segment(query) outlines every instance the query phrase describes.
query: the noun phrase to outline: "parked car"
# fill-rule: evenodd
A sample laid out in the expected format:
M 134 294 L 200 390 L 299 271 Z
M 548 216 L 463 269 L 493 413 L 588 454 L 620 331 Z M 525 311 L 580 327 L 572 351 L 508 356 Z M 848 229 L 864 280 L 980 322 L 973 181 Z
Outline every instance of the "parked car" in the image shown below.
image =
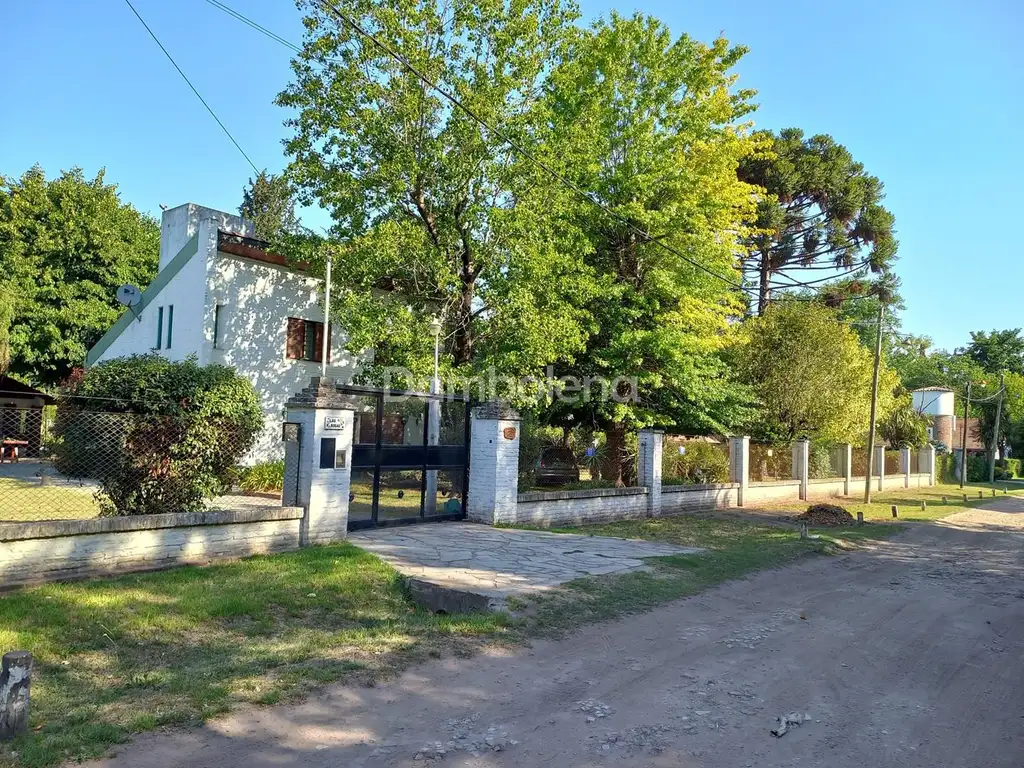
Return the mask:
M 543 449 L 536 463 L 534 474 L 538 485 L 562 485 L 579 482 L 580 478 L 580 469 L 574 454 L 569 448 L 561 447 L 548 447 Z

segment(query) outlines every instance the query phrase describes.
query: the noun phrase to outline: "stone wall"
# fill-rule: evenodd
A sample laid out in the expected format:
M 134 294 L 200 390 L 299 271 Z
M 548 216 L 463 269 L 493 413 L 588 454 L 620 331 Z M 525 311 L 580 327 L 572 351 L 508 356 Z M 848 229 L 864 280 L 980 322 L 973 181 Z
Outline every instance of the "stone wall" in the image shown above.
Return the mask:
M 629 519 L 642 519 L 648 515 L 647 488 L 632 487 L 626 488 L 592 489 L 587 490 L 531 492 L 519 494 L 515 509 L 514 523 L 546 527 L 608 522 Z
M 5 588 L 19 585 L 157 569 L 188 564 L 202 564 L 251 555 L 298 549 L 300 542 L 300 526 L 303 510 L 297 507 L 269 507 L 242 511 L 187 513 L 61 521 L 0 524 L 0 586 Z

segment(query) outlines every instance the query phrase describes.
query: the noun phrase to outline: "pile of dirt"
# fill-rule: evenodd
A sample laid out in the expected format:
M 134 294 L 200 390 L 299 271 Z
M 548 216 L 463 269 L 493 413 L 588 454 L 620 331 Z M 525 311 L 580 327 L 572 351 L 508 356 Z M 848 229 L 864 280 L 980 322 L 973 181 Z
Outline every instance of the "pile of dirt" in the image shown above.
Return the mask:
M 816 504 L 808 507 L 807 511 L 794 519 L 815 526 L 846 526 L 855 524 L 853 516 L 841 506 L 830 504 Z

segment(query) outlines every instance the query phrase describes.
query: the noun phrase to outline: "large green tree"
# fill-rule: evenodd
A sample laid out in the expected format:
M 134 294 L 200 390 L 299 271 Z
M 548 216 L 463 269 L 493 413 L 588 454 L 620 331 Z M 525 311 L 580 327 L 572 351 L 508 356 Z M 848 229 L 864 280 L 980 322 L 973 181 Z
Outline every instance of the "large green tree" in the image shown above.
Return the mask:
M 6 284 L 0 283 L 0 376 L 5 375 L 10 363 L 10 327 L 13 320 L 13 297 L 10 290 Z
M 781 301 L 774 304 L 760 316 L 745 322 L 743 330 L 744 343 L 735 356 L 740 377 L 754 389 L 761 401 L 756 419 L 749 425 L 755 438 L 768 441 L 789 441 L 803 437 L 829 442 L 858 442 L 866 435 L 869 425 L 873 367 L 872 355 L 860 342 L 855 333 L 837 318 L 835 311 L 814 302 Z M 893 372 L 883 367 L 879 375 L 878 419 L 883 422 L 891 411 L 898 380 Z
M 1024 374 L 1024 340 L 1021 336 L 1021 328 L 1001 330 L 993 330 L 990 334 L 983 331 L 971 332 L 971 343 L 963 350 L 959 350 L 968 356 L 981 368 L 990 373 L 1011 372 Z
M 878 178 L 867 173 L 846 148 L 827 135 L 804 136 L 803 131 L 792 127 L 778 133 L 758 132 L 760 152 L 745 159 L 740 168 L 740 178 L 765 190 L 757 206 L 755 229 L 748 239 L 749 253 L 743 269 L 758 290 L 758 312 L 766 309 L 774 290 L 786 290 L 808 281 L 819 281 L 819 269 L 841 275 L 884 271 L 894 260 L 898 244 L 894 234 L 894 216 L 882 206 L 883 186 Z
M 285 235 L 294 235 L 301 232 L 301 222 L 295 211 L 294 189 L 286 176 L 271 174 L 265 169 L 254 179 L 250 179 L 243 191 L 242 203 L 239 207 L 239 214 L 254 224 L 256 237 L 267 242 L 276 243 Z
M 551 146 L 557 147 L 562 172 L 601 206 L 573 197 L 567 219 L 587 240 L 585 263 L 597 277 L 597 291 L 587 306 L 594 322 L 584 351 L 557 369 L 580 377 L 596 374 L 634 379 L 637 399 L 627 402 L 597 399 L 585 404 L 559 406 L 563 417 L 598 425 L 608 436 L 606 479 L 627 480 L 626 433 L 652 423 L 681 430 L 722 429 L 735 420 L 746 397 L 717 354 L 731 337 L 729 319 L 743 313 L 742 296 L 725 281 L 738 282 L 737 259 L 742 222 L 751 212 L 752 188 L 736 179 L 737 164 L 752 148 L 739 121 L 750 109 L 750 92 L 733 89 L 732 67 L 745 51 L 720 38 L 708 46 L 685 35 L 674 38 L 662 22 L 647 16 L 620 17 L 614 13 L 579 36 L 549 82 Z
M 541 186 L 503 139 L 448 102 L 371 41 L 360 36 L 316 2 L 306 2 L 304 50 L 293 63 L 294 81 L 278 98 L 280 104 L 295 111 L 286 148 L 292 159 L 288 172 L 304 202 L 317 202 L 331 214 L 336 309 L 345 315 L 348 344 L 354 351 L 373 347 L 376 365 L 427 366 L 433 342 L 425 331 L 430 315 L 442 318 L 443 364 L 467 371 L 494 365 L 502 372 L 525 374 L 583 345 L 586 318 L 577 301 L 588 294 L 589 275 L 579 257 L 581 248 L 558 222 L 561 193 L 548 182 Z M 532 147 L 541 119 L 542 82 L 574 29 L 575 9 L 556 0 L 476 0 L 453 4 L 440 0 L 392 0 L 384 4 L 347 0 L 335 4 L 450 94 L 456 94 L 483 122 Z
M 103 170 L 90 180 L 77 167 L 49 181 L 37 165 L 18 178 L 0 177 L 0 269 L 14 298 L 10 333 L 10 373 L 38 385 L 55 385 L 84 362 L 86 351 L 106 331 L 124 309 L 115 302 L 115 289 L 124 282 L 145 286 L 156 273 L 159 248 L 159 226 L 155 220 L 120 200 L 116 186 L 105 183 Z

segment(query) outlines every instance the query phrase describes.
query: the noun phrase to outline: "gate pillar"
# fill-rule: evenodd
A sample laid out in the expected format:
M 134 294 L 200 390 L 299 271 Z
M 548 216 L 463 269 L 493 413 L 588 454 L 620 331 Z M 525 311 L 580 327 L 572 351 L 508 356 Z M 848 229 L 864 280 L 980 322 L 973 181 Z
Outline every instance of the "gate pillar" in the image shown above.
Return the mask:
M 286 402 L 285 431 L 286 446 L 284 495 L 293 494 L 293 504 L 304 508 L 300 537 L 301 546 L 342 541 L 347 535 L 352 457 L 354 406 L 350 396 L 340 394 L 332 379 L 313 377 L 309 386 Z
M 489 524 L 511 524 L 516 522 L 518 494 L 519 414 L 514 410 L 494 401 L 473 408 L 470 444 L 470 462 L 467 516 L 469 520 Z

